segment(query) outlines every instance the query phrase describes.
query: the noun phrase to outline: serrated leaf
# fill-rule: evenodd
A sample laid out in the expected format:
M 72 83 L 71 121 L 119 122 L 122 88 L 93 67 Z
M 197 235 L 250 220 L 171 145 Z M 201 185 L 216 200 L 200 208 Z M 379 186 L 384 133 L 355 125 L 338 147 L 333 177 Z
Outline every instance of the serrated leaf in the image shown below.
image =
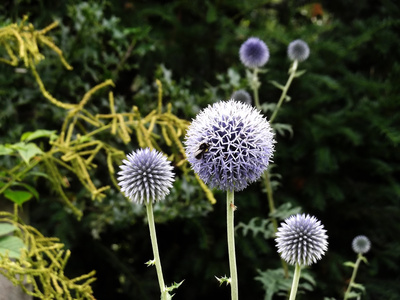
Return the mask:
M 42 151 L 36 144 L 32 143 L 28 143 L 28 144 L 21 142 L 22 143 L 17 143 L 13 145 L 12 144 L 12 148 L 16 150 L 20 155 L 24 161 L 28 164 L 31 158 L 39 154 L 40 154 L 44 153 Z
M 20 238 L 13 236 L 5 236 L 0 238 L 0 254 L 4 256 L 5 255 L 7 254 L 9 258 L 19 258 L 21 254 L 20 252 L 25 246 L 23 242 Z
M 0 236 L 3 236 L 13 232 L 18 229 L 18 228 L 13 225 L 8 223 L 0 223 Z
M 8 199 L 19 205 L 21 205 L 25 202 L 31 199 L 33 195 L 29 192 L 25 191 L 14 191 L 10 189 L 8 189 L 4 191 L 4 196 Z
M 53 140 L 57 138 L 56 132 L 55 130 L 49 131 L 51 130 L 45 130 L 41 129 L 33 132 L 25 132 L 21 137 L 21 141 L 29 142 L 30 141 L 38 138 L 45 137 L 49 137 L 50 140 Z

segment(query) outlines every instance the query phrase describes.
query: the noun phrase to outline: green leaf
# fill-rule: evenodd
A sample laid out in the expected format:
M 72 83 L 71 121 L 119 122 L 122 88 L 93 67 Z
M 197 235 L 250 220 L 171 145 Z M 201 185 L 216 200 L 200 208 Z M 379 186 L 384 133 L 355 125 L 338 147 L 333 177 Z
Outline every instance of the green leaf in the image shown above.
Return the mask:
M 343 265 L 346 266 L 354 268 L 355 266 L 356 265 L 352 262 L 348 261 L 349 262 L 344 262 Z
M 8 254 L 8 257 L 13 258 L 19 258 L 21 254 L 20 252 L 25 246 L 23 242 L 20 238 L 13 236 L 5 236 L 0 238 L 0 254 L 4 256 L 4 255 Z
M 3 236 L 15 231 L 17 229 L 14 225 L 7 223 L 0 223 L 0 236 Z
M 277 81 L 272 80 L 270 81 L 269 82 L 276 87 L 281 90 L 284 90 L 285 87 L 277 82 Z
M 15 151 L 8 146 L 0 145 L 0 155 L 9 155 Z
M 297 78 L 303 75 L 306 71 L 307 70 L 300 70 L 296 72 L 294 76 L 296 78 Z
M 45 137 L 49 137 L 50 140 L 53 140 L 57 138 L 56 132 L 55 130 L 49 131 L 51 130 L 44 130 L 40 129 L 33 132 L 25 132 L 21 137 L 21 141 L 29 142 L 30 141 L 38 138 Z
M 27 184 L 23 183 L 15 183 L 11 186 L 19 186 L 23 187 L 27 190 L 37 199 L 39 199 L 39 194 L 37 190 L 33 187 Z
M 43 153 L 41 149 L 35 144 L 34 143 L 30 143 L 26 144 L 21 142 L 22 143 L 17 143 L 13 145 L 12 146 L 13 149 L 17 150 L 20 155 L 24 161 L 28 164 L 31 158 L 37 155 L 37 154 L 41 154 Z
M 19 205 L 21 205 L 25 202 L 31 199 L 33 195 L 29 192 L 25 191 L 12 191 L 11 189 L 7 189 L 4 193 L 4 196 L 15 203 Z

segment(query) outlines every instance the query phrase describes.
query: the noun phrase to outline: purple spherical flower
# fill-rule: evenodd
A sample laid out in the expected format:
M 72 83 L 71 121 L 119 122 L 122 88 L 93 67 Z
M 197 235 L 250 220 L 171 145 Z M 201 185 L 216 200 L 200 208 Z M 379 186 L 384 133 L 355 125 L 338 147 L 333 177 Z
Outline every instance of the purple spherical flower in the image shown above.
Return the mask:
M 320 259 L 327 249 L 327 244 L 328 246 L 326 231 L 319 221 L 315 217 L 303 214 L 296 214 L 298 215 L 293 215 L 284 221 L 278 229 L 276 234 L 277 238 L 275 239 L 278 248 L 278 252 L 284 260 L 290 264 L 309 265 Z
M 147 148 L 137 150 L 128 155 L 121 166 L 118 179 L 121 190 L 130 200 L 139 204 L 148 203 L 163 200 L 169 192 L 174 180 L 173 168 L 167 158 L 159 151 Z
M 244 42 L 241 46 L 239 52 L 240 59 L 243 64 L 247 67 L 252 68 L 261 67 L 266 64 L 270 56 L 268 47 L 263 41 L 255 37 L 251 37 Z
M 308 44 L 302 40 L 298 39 L 293 41 L 289 44 L 287 51 L 289 59 L 293 61 L 296 60 L 300 62 L 304 61 L 305 60 L 309 57 L 310 51 Z
M 371 243 L 367 236 L 361 235 L 359 235 L 354 238 L 352 242 L 352 248 L 355 253 L 359 254 L 359 253 L 363 254 L 367 253 L 370 249 L 371 247 Z
M 232 100 L 219 102 L 209 106 L 199 113 L 190 126 L 186 134 L 185 147 L 187 158 L 194 170 L 206 184 L 224 191 L 240 191 L 259 178 L 267 168 L 274 151 L 274 144 L 273 133 L 268 121 L 254 108 L 247 104 Z
M 246 91 L 242 89 L 236 91 L 232 94 L 231 99 L 242 102 L 247 104 L 251 104 L 252 103 L 252 99 L 249 93 Z

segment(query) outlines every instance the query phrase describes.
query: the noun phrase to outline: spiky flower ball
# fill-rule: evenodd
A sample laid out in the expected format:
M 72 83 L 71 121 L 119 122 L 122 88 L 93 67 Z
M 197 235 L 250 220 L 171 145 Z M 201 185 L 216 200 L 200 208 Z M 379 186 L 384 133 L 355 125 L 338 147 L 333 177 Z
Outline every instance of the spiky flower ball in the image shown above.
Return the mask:
M 309 57 L 310 51 L 308 44 L 302 40 L 298 39 L 291 42 L 288 47 L 287 52 L 289 59 L 293 61 L 296 60 L 300 62 L 304 61 L 305 60 Z
M 326 231 L 319 221 L 313 216 L 302 214 L 296 214 L 298 215 L 293 215 L 284 221 L 278 229 L 276 234 L 277 238 L 275 240 L 277 244 L 278 252 L 286 262 L 293 265 L 298 264 L 302 266 L 311 264 L 322 258 L 327 249 L 327 244 L 328 246 Z
M 167 194 L 169 194 L 174 179 L 173 168 L 165 155 L 158 151 L 147 148 L 143 149 L 140 149 L 129 154 L 127 156 L 120 167 L 121 171 L 118 172 L 118 179 L 121 190 L 130 200 L 139 204 L 148 204 L 155 201 L 163 200 Z
M 186 134 L 185 147 L 187 158 L 194 170 L 206 184 L 224 191 L 240 191 L 259 178 L 267 168 L 273 154 L 274 148 L 273 132 L 267 119 L 261 115 L 259 111 L 247 104 L 232 100 L 227 101 L 221 101 L 209 106 L 199 113 L 190 126 Z
M 360 254 L 360 253 L 363 254 L 367 253 L 370 249 L 371 247 L 371 243 L 367 236 L 361 235 L 359 235 L 354 238 L 352 242 L 352 248 L 355 253 Z
M 236 91 L 232 94 L 231 99 L 242 102 L 247 104 L 251 104 L 252 103 L 252 99 L 249 93 L 246 91 L 242 89 Z
M 251 37 L 245 41 L 241 46 L 239 52 L 240 60 L 246 67 L 250 68 L 254 68 L 261 67 L 266 64 L 269 59 L 270 55 L 269 50 L 267 46 L 263 41 L 255 37 Z

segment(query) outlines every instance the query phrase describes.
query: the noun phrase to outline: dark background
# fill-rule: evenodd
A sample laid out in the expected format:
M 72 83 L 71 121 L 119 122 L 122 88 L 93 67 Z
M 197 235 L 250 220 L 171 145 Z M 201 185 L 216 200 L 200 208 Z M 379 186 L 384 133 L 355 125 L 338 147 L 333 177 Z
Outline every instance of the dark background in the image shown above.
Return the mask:
M 73 1 L 4 1 L 0 5 L 0 22 L 2 26 L 19 21 L 25 13 L 36 28 L 43 28 L 56 19 L 61 25 L 50 33 L 74 70 L 66 71 L 51 51 L 43 49 L 46 59 L 37 67 L 48 90 L 58 99 L 75 103 L 91 87 L 109 78 L 113 79 L 117 110 L 124 111 L 137 104 L 144 113 L 157 106 L 155 77 L 163 81 L 164 103 L 171 102 L 177 115 L 188 120 L 209 103 L 228 98 L 235 88 L 245 88 L 245 70 L 238 58 L 239 47 L 250 35 L 264 39 L 272 55 L 266 67 L 269 71 L 261 76 L 260 103 L 276 102 L 281 93 L 267 81 L 274 80 L 284 84 L 290 63 L 286 56 L 286 48 L 290 41 L 300 38 L 310 44 L 311 56 L 299 67 L 308 71 L 293 83 L 289 91 L 292 101 L 284 104 L 275 122 L 292 124 L 294 135 L 277 136 L 274 172 L 282 175 L 274 195 L 277 206 L 289 202 L 316 216 L 326 227 L 329 237 L 329 250 L 324 258 L 309 269 L 317 282 L 314 291 L 298 295 L 298 299 L 341 298 L 352 271 L 342 263 L 357 258 L 351 249 L 351 241 L 358 234 L 368 235 L 373 245 L 367 256 L 370 265 L 361 265 L 356 281 L 365 285 L 366 292 L 362 299 L 400 299 L 400 242 L 400 156 L 399 151 L 400 129 L 400 5 L 395 1 L 356 1 L 342 0 L 311 3 L 304 1 Z M 154 268 L 147 268 L 144 263 L 152 257 L 144 209 L 130 204 L 114 189 L 103 202 L 92 202 L 78 182 L 72 182 L 69 195 L 80 199 L 85 214 L 81 222 L 68 213 L 45 183 L 39 180 L 36 184 L 41 200 L 33 200 L 25 208 L 30 210 L 31 223 L 44 234 L 59 237 L 73 253 L 67 270 L 73 277 L 95 269 L 97 280 L 93 285 L 95 299 L 159 299 L 158 285 Z M 214 276 L 229 275 L 226 245 L 224 193 L 216 191 L 217 204 L 211 206 L 195 186 L 179 174 L 175 186 L 167 201 L 156 208 L 157 233 L 166 284 L 186 279 L 173 299 L 202 299 L 209 297 L 230 299 L 229 287 L 219 286 Z M 43 99 L 32 75 L 15 73 L 12 67 L 2 64 L 0 68 L 0 143 L 17 142 L 23 132 L 38 129 L 59 129 L 65 112 Z M 264 291 L 260 282 L 254 280 L 258 269 L 278 268 L 280 264 L 273 241 L 238 233 L 236 240 L 240 299 L 263 299 Z M 262 183 L 256 183 L 236 195 L 236 222 L 248 223 L 253 217 L 268 218 L 268 206 Z M 105 91 L 91 109 L 95 112 L 105 111 L 109 107 Z M 242 78 L 234 84 L 228 68 Z M 128 153 L 138 145 L 120 145 Z M 98 181 L 105 180 L 99 171 Z

